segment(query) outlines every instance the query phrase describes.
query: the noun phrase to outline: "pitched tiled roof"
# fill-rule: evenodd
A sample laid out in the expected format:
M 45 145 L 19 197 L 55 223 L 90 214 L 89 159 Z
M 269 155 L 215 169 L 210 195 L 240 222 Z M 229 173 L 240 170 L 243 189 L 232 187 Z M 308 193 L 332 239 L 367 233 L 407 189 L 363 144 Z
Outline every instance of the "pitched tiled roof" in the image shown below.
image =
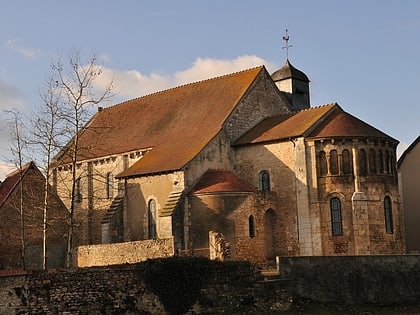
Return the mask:
M 235 192 L 254 192 L 258 189 L 247 182 L 239 178 L 235 175 L 229 171 L 223 170 L 211 170 L 206 171 L 197 183 L 190 192 L 190 194 L 222 193 Z
M 0 183 L 0 207 L 3 205 L 9 196 L 17 186 L 19 184 L 21 177 L 25 176 L 25 175 L 30 168 L 35 166 L 33 162 L 29 162 L 22 167 L 22 171 L 16 170 L 11 173 L 7 175 L 4 181 Z
M 275 141 L 276 140 L 287 139 L 304 135 L 309 130 L 329 112 L 339 105 L 335 104 L 330 104 L 323 106 L 307 109 L 289 114 L 270 117 L 263 120 L 253 128 L 238 139 L 234 144 L 237 145 Z
M 152 148 L 141 160 L 119 176 L 133 176 L 180 169 L 202 150 L 205 145 L 220 131 L 224 122 L 261 72 L 267 70 L 263 66 L 236 73 L 185 85 L 128 101 L 102 110 L 96 113 L 85 131 L 80 137 L 79 142 L 81 150 L 79 154 L 80 160 L 100 157 L 143 149 Z
M 303 110 L 289 114 L 267 118 L 262 121 L 253 128 L 238 139 L 234 145 L 240 145 L 274 141 L 303 136 L 307 138 L 363 138 L 386 139 L 392 141 L 399 142 L 377 129 L 357 118 L 347 113 L 336 103 Z
M 383 139 L 390 141 L 399 142 L 372 126 L 361 120 L 344 111 L 339 107 L 338 107 L 327 116 L 325 120 L 320 123 L 308 136 L 308 138 L 360 138 Z

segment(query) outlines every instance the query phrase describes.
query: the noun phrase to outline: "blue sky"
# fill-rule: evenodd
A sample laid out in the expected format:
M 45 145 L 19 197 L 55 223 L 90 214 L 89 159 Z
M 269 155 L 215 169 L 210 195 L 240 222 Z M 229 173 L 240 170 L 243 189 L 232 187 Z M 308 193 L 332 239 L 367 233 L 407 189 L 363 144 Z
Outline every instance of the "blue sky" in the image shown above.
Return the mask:
M 47 0 L 32 1 L 14 0 L 0 0 L 0 109 L 17 108 L 28 114 L 40 101 L 39 92 L 49 72 L 49 64 L 59 56 L 65 57 L 74 49 L 80 50 L 87 59 L 92 52 L 99 57 L 105 69 L 103 81 L 113 76 L 117 79 L 115 102 L 132 98 L 177 85 L 264 64 L 271 73 L 284 64 L 286 56 L 282 37 L 288 28 L 292 47 L 289 52 L 289 59 L 293 65 L 307 74 L 311 81 L 311 105 L 316 106 L 336 101 L 348 112 L 378 128 L 401 142 L 399 152 L 407 147 L 420 133 L 420 1 L 399 1 L 332 1 L 233 0 L 191 1 L 156 0 L 150 1 L 131 0 L 119 1 L 97 0 L 75 0 L 69 1 Z M 6 161 L 9 156 L 8 131 L 4 119 L 4 114 L 0 114 L 0 160 Z M 5 171 L 0 164 L 0 181 Z

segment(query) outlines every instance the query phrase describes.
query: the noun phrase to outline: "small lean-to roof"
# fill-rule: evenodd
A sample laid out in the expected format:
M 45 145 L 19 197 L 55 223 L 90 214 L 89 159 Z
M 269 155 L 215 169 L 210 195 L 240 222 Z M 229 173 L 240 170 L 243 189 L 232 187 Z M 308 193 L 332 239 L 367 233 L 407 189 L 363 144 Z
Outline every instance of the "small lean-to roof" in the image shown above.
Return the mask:
M 189 194 L 192 195 L 201 194 L 224 193 L 244 193 L 255 192 L 258 190 L 253 186 L 247 182 L 239 178 L 230 171 L 222 170 L 208 169 L 202 176 L 196 184 L 191 190 Z
M 220 131 L 225 121 L 259 75 L 266 71 L 264 65 L 239 72 L 181 86 L 138 98 L 100 110 L 96 113 L 79 137 L 79 145 L 78 160 L 94 159 L 139 150 L 149 150 L 140 160 L 117 177 L 129 177 L 160 172 L 171 171 L 180 169 L 202 150 L 205 145 Z M 70 162 L 64 151 L 56 157 L 57 163 L 66 163 Z
M 330 104 L 322 106 L 308 109 L 288 114 L 270 117 L 263 120 L 253 128 L 238 139 L 235 143 L 235 145 L 240 145 L 267 142 L 298 137 L 304 135 L 311 128 L 322 118 L 329 112 L 338 105 L 336 104 Z
M 29 162 L 23 166 L 21 171 L 17 170 L 16 170 L 11 173 L 7 175 L 4 181 L 0 183 L 0 207 L 4 204 L 10 195 L 17 186 L 19 183 L 22 176 L 23 178 L 31 167 L 35 167 L 35 164 L 33 162 Z

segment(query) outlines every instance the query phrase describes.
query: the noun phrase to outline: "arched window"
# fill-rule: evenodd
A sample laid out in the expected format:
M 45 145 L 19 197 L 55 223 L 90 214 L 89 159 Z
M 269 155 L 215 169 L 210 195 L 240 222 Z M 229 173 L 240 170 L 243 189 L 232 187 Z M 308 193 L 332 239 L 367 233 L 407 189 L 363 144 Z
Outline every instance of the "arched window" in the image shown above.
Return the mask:
M 149 201 L 148 208 L 148 235 L 149 239 L 152 239 L 156 238 L 156 203 L 153 199 Z
M 75 184 L 75 194 L 74 198 L 75 202 L 80 202 L 82 201 L 81 182 L 81 178 L 77 178 Z
M 366 152 L 364 149 L 360 149 L 359 152 L 359 175 L 367 175 L 367 159 Z
M 378 170 L 379 174 L 383 174 L 384 172 L 384 163 L 383 154 L 382 150 L 379 150 L 378 153 Z
M 390 154 L 388 150 L 386 150 L 385 153 L 385 172 L 386 174 L 390 174 L 390 164 L 391 166 L 390 158 Z
M 318 162 L 319 164 L 319 175 L 322 176 L 326 176 L 327 174 L 327 164 L 326 153 L 324 151 L 320 151 L 319 154 Z
M 249 231 L 249 237 L 254 238 L 256 234 L 255 233 L 255 219 L 253 215 L 250 215 L 248 219 Z
M 385 223 L 386 233 L 389 234 L 393 234 L 393 224 L 392 205 L 391 200 L 389 196 L 386 196 L 384 200 L 384 211 Z
M 113 175 L 110 171 L 106 176 L 106 192 L 108 200 L 113 198 Z
M 331 222 L 332 228 L 332 235 L 335 236 L 339 236 L 343 235 L 342 223 L 341 204 L 340 199 L 336 197 L 334 197 L 330 199 Z
M 268 172 L 266 171 L 261 171 L 259 175 L 259 186 L 262 191 L 270 191 L 270 177 Z
M 338 154 L 336 150 L 331 150 L 330 153 L 330 160 L 329 158 L 330 166 L 330 174 L 333 175 L 337 175 L 339 174 L 338 159 Z
M 350 154 L 349 150 L 345 149 L 342 152 L 342 173 L 346 175 L 348 175 L 352 173 L 351 165 L 351 161 Z
M 375 150 L 371 148 L 369 151 L 369 169 L 370 173 L 375 174 L 377 172 L 376 165 L 376 152 Z

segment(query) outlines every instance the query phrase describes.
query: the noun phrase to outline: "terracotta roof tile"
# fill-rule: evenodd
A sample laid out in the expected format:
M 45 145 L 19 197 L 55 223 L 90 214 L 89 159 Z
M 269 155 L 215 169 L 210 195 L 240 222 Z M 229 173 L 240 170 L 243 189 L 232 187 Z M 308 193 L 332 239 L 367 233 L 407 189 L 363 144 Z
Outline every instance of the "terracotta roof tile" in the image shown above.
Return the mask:
M 344 111 L 339 107 L 338 107 L 309 134 L 307 138 L 368 138 L 385 139 L 397 142 L 399 142 L 381 131 L 361 120 Z
M 7 175 L 4 181 L 0 183 L 0 207 L 2 206 L 9 196 L 13 191 L 20 181 L 21 175 L 24 176 L 30 168 L 34 166 L 34 162 L 29 162 L 22 167 L 22 171 L 20 173 L 17 169 L 11 173 Z
M 252 69 L 175 88 L 123 103 L 119 105 L 98 112 L 85 133 L 81 137 L 81 147 L 91 146 L 90 151 L 84 153 L 85 158 L 102 156 L 148 148 L 152 149 L 144 157 L 117 177 L 127 177 L 176 170 L 180 169 L 202 150 L 207 143 L 220 131 L 224 122 L 257 77 L 262 71 L 266 71 L 264 67 L 258 67 Z
M 215 170 L 211 169 L 206 171 L 197 183 L 190 192 L 190 194 L 201 194 L 216 193 L 239 192 L 255 192 L 257 191 L 256 187 L 241 179 L 229 171 L 223 170 Z
M 335 103 L 317 107 L 311 108 L 285 115 L 270 117 L 263 120 L 253 128 L 238 139 L 235 143 L 235 145 L 239 145 L 255 143 L 275 141 L 276 140 L 287 139 L 304 135 L 311 128 L 323 117 L 334 108 L 339 106 Z

